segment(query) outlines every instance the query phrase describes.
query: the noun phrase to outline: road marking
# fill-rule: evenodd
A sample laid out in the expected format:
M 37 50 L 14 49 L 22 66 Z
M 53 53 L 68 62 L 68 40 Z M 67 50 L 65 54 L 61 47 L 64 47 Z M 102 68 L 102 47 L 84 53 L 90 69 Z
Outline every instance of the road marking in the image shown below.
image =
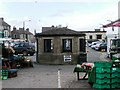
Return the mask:
M 60 77 L 60 70 L 58 70 L 58 88 L 61 88 L 61 84 Z

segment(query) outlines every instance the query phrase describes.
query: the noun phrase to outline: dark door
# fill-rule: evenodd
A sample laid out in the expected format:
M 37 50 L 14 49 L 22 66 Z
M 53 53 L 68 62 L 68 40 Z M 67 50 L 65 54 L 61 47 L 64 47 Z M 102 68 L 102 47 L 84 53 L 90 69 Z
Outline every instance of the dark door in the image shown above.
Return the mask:
M 80 50 L 78 51 L 82 52 L 86 52 L 86 43 L 84 38 L 80 38 L 82 39 L 79 39 L 79 46 L 80 44 L 79 48 Z

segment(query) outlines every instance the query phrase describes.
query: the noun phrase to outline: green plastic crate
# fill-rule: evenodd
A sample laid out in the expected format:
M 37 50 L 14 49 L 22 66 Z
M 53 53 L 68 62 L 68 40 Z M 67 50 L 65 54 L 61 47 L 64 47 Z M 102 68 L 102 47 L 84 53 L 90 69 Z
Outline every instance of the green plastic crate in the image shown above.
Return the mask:
M 96 73 L 111 73 L 111 68 L 107 68 L 103 67 L 104 68 L 100 67 L 96 67 Z
M 117 60 L 118 58 L 113 56 L 112 59 L 113 60 Z
M 112 69 L 112 73 L 117 72 L 119 72 L 120 74 L 120 68 L 114 67 Z
M 94 62 L 95 67 L 112 67 L 112 63 L 110 62 Z
M 2 81 L 3 80 L 7 80 L 8 78 L 8 76 L 1 76 Z
M 118 62 L 114 61 L 112 63 L 112 67 L 119 67 L 120 69 L 120 60 L 119 62 L 117 61 Z
M 113 83 L 115 84 L 111 84 L 111 88 L 118 89 L 119 88 L 120 90 L 120 83 Z
M 3 80 L 7 80 L 8 78 L 8 70 L 7 69 L 3 70 L 5 69 L 1 70 L 0 75 L 1 73 L 1 79 Z
M 2 76 L 4 76 L 8 75 L 8 70 L 2 70 L 1 73 Z
M 100 84 L 94 83 L 93 86 L 93 88 L 102 89 L 110 89 L 110 84 Z
M 2 72 L 2 75 L 8 75 L 8 72 Z
M 110 84 L 110 82 L 111 84 L 110 79 L 106 78 L 102 79 L 96 79 L 96 83 L 99 84 Z
M 120 78 L 112 78 L 111 81 L 111 83 L 120 83 Z
M 111 78 L 110 74 L 108 73 L 96 73 L 96 78 L 101 79 L 107 78 Z
M 111 78 L 120 78 L 120 73 L 116 72 L 115 72 L 111 74 Z

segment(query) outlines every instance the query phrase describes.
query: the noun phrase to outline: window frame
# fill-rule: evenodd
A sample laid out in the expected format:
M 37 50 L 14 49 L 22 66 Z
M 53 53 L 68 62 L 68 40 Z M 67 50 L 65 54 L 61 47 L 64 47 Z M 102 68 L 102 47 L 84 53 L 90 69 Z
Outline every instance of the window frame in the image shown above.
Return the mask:
M 102 35 L 101 34 L 97 34 L 99 35 L 96 35 L 96 39 L 102 39 Z
M 44 53 L 49 53 L 53 52 L 53 39 L 44 39 Z
M 66 39 L 62 39 L 62 52 L 72 52 L 72 39 L 70 38 L 64 38 Z M 66 44 L 66 45 L 65 46 L 65 44 Z M 67 47 L 68 46 L 70 47 Z M 68 49 L 67 50 L 67 48 L 68 48 Z
M 91 35 L 90 34 L 89 39 L 93 39 L 93 36 Z

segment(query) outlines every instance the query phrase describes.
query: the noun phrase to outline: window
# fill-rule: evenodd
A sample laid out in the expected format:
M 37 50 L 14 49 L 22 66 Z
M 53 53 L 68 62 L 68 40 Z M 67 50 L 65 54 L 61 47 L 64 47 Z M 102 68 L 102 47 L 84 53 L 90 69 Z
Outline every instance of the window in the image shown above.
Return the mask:
M 8 25 L 7 29 L 9 30 L 10 29 Z
M 102 35 L 96 35 L 96 39 L 102 39 Z
M 64 39 L 62 40 L 63 46 L 63 52 L 72 52 L 72 39 Z
M 4 37 L 8 37 L 9 35 L 9 33 L 6 29 L 4 32 Z
M 89 39 L 92 39 L 92 35 L 91 36 L 90 34 Z
M 53 50 L 53 40 L 51 39 L 44 39 L 44 52 L 52 52 Z

